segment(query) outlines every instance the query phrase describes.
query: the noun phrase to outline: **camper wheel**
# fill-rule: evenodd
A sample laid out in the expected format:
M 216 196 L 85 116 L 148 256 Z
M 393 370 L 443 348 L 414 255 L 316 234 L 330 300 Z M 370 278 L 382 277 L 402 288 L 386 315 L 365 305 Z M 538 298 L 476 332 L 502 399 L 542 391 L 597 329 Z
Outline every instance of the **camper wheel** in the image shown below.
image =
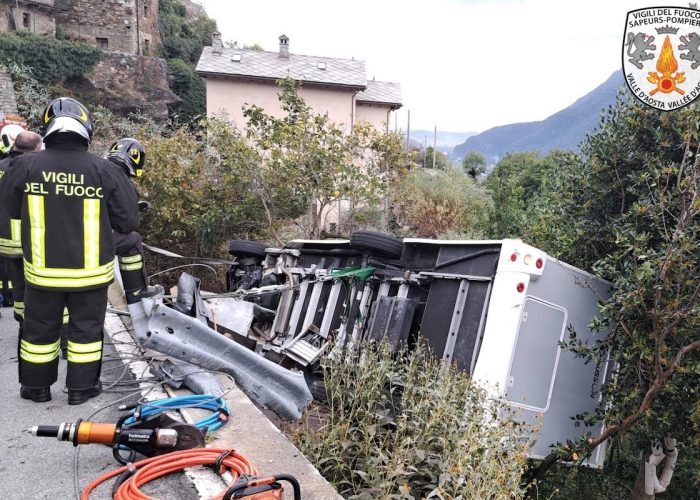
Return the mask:
M 401 240 L 391 235 L 373 231 L 356 231 L 352 233 L 350 241 L 351 246 L 368 252 L 380 256 L 391 259 L 398 259 L 402 256 L 403 244 Z
M 262 259 L 266 256 L 265 246 L 254 241 L 248 240 L 232 240 L 229 245 L 229 254 L 238 258 L 242 259 L 254 257 Z

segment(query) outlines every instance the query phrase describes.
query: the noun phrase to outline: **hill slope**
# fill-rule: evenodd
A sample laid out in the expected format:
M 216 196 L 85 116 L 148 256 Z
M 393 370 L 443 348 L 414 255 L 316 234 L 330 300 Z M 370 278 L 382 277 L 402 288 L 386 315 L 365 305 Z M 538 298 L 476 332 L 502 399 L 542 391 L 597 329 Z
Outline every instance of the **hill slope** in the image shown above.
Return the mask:
M 562 149 L 575 150 L 586 134 L 598 126 L 602 110 L 615 102 L 617 93 L 624 85 L 623 75 L 621 71 L 616 71 L 602 84 L 589 93 L 580 98 L 568 107 L 541 121 L 511 124 L 492 128 L 469 138 L 463 143 L 455 147 L 453 155 L 455 159 L 463 157 L 468 151 L 475 150 L 486 156 L 490 162 L 495 162 L 509 152 L 524 151 L 538 151 L 543 154 L 553 149 Z

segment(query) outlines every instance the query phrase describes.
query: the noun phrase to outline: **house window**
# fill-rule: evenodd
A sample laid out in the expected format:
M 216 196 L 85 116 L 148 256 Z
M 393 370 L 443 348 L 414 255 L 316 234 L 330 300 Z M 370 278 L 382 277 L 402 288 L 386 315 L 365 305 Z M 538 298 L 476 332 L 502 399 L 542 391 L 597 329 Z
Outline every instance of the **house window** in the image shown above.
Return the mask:
M 150 40 L 148 39 L 144 39 L 144 55 L 149 55 L 150 53 Z
M 29 29 L 31 25 L 31 15 L 32 14 L 24 12 L 22 16 L 22 20 L 23 26 L 24 28 Z
M 109 39 L 105 38 L 96 37 L 96 44 L 99 49 L 104 50 L 108 50 L 108 40 Z

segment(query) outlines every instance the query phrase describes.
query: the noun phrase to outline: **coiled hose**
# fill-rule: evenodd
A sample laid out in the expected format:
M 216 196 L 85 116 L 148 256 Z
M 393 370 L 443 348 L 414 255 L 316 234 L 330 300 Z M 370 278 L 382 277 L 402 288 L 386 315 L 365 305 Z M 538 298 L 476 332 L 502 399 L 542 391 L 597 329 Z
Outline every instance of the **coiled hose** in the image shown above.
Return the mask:
M 154 500 L 141 491 L 140 487 L 160 477 L 184 470 L 188 467 L 214 465 L 218 473 L 230 472 L 234 482 L 242 474 L 257 476 L 257 470 L 246 458 L 233 450 L 206 448 L 183 450 L 145 459 L 114 470 L 94 480 L 81 493 L 81 500 L 88 500 L 91 492 L 106 481 L 123 474 L 125 478 L 120 478 L 120 483 L 113 496 L 114 500 Z M 215 496 L 210 500 L 221 500 L 225 494 L 225 490 Z
M 133 424 L 136 420 L 135 414 L 139 412 L 139 418 L 143 419 L 166 411 L 179 410 L 186 408 L 197 408 L 211 411 L 212 414 L 193 423 L 194 426 L 201 430 L 206 430 L 206 432 L 212 432 L 217 430 L 225 424 L 230 413 L 224 398 L 206 395 L 192 395 L 168 398 L 147 402 L 138 406 L 136 409 L 132 410 L 132 416 L 126 419 L 124 424 Z

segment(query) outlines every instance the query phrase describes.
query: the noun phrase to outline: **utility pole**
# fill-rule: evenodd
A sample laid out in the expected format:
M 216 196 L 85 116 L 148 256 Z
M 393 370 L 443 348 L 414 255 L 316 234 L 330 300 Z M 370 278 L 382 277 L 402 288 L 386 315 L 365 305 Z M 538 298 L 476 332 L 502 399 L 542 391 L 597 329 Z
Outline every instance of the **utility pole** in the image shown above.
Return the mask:
M 435 126 L 434 131 L 434 136 L 433 155 L 433 169 L 435 169 L 436 163 L 436 144 L 437 130 L 437 126 Z
M 406 143 L 406 147 L 407 151 L 409 149 L 410 133 L 410 110 L 408 110 L 407 113 L 407 126 Z
M 423 164 L 424 162 L 424 168 L 427 168 L 427 135 L 424 135 L 424 159 Z

